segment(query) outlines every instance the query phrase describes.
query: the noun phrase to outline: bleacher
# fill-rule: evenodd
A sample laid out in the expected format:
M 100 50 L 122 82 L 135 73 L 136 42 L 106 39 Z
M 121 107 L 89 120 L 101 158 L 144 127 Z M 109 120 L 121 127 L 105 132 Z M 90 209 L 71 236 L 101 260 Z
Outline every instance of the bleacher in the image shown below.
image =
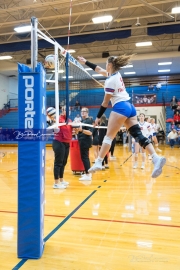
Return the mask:
M 10 129 L 14 128 L 14 129 L 18 128 L 18 112 L 16 111 L 11 111 L 9 112 L 5 115 L 0 118 L 0 127 L 4 128 L 3 129 L 7 128 Z

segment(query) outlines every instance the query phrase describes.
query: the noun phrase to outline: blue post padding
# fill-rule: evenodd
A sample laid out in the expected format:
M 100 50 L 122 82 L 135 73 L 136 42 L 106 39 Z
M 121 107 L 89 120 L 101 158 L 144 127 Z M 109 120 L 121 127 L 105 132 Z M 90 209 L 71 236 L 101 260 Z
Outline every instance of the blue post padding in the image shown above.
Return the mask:
M 29 258 L 33 259 L 37 259 L 41 257 L 43 252 L 44 246 L 43 240 L 44 236 L 44 192 L 45 170 L 45 141 L 41 140 L 24 140 L 18 142 L 18 257 L 25 259 Z M 19 129 L 31 130 L 36 129 L 46 129 L 46 85 L 45 72 L 41 64 L 39 63 L 34 73 L 30 68 L 24 65 L 18 64 L 19 77 L 18 80 L 18 95 L 19 125 Z

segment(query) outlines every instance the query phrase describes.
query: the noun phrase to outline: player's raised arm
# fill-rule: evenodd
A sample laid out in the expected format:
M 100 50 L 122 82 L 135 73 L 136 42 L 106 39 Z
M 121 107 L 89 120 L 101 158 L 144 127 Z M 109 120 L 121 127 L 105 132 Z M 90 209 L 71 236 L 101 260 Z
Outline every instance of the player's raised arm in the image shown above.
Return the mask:
M 80 63 L 83 64 L 84 64 L 91 68 L 96 72 L 106 77 L 108 77 L 108 72 L 104 69 L 99 66 L 88 61 L 83 57 L 81 56 L 79 56 L 77 57 Z

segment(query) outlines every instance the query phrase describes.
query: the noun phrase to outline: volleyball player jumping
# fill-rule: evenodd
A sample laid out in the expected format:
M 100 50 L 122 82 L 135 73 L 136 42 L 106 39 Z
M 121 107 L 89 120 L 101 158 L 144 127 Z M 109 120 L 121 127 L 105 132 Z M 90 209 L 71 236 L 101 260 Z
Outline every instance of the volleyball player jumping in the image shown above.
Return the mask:
M 124 123 L 130 135 L 145 149 L 151 154 L 154 167 L 152 174 L 152 177 L 155 178 L 159 176 L 162 172 L 162 167 L 166 164 L 166 159 L 157 155 L 155 151 L 153 146 L 148 138 L 144 137 L 139 126 L 137 122 L 136 110 L 134 106 L 129 102 L 130 97 L 126 90 L 123 80 L 119 72 L 120 68 L 127 65 L 132 57 L 132 55 L 127 56 L 123 55 L 117 57 L 111 56 L 107 59 L 106 64 L 106 69 L 104 69 L 99 66 L 88 61 L 82 56 L 78 56 L 79 63 L 85 64 L 92 69 L 103 76 L 108 77 L 105 82 L 105 86 L 104 89 L 105 93 L 104 98 L 98 113 L 95 121 L 95 125 L 98 125 L 100 118 L 103 114 L 107 108 L 110 100 L 112 104 L 112 110 L 110 114 L 107 131 L 107 133 L 103 141 L 103 144 L 94 165 L 89 169 L 89 172 L 92 173 L 102 169 L 102 162 L 105 156 L 108 152 L 110 148 L 112 140 L 116 135 L 120 128 Z

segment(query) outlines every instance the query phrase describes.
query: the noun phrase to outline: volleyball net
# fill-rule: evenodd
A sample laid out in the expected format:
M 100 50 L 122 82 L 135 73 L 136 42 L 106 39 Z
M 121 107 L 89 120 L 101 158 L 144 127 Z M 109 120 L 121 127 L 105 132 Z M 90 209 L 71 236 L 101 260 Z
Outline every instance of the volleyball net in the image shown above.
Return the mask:
M 46 102 L 47 87 L 51 86 L 55 94 L 54 103 L 56 110 L 56 121 L 55 126 L 60 126 L 59 119 L 59 111 L 62 106 L 66 106 L 66 117 L 68 118 L 70 114 L 70 108 L 74 99 L 77 97 L 80 90 L 87 89 L 103 88 L 103 85 L 94 79 L 72 55 L 59 44 L 49 35 L 45 29 L 40 30 L 37 18 L 33 17 L 31 20 L 31 67 L 18 63 L 18 110 L 19 130 L 21 130 L 21 136 L 18 142 L 18 222 L 17 253 L 19 258 L 30 259 L 36 259 L 41 257 L 44 249 L 44 231 L 45 179 L 45 168 L 46 140 L 36 134 L 37 130 L 46 130 L 46 114 L 47 100 Z M 52 45 L 54 52 L 55 64 L 53 76 L 46 80 L 46 73 L 42 63 L 38 62 L 38 39 L 43 39 Z M 32 137 L 24 136 L 23 130 L 27 135 L 27 131 L 31 130 Z
M 71 109 L 73 109 L 75 102 L 78 98 L 80 91 L 92 89 L 103 88 L 103 84 L 98 81 L 88 73 L 84 67 L 64 48 L 58 43 L 56 41 L 44 28 L 44 32 L 38 28 L 38 22 L 36 18 L 32 18 L 32 23 L 31 34 L 32 40 L 31 61 L 33 70 L 37 66 L 38 58 L 38 39 L 40 38 L 52 44 L 54 50 L 55 66 L 54 71 L 47 70 L 48 74 L 53 74 L 49 80 L 46 80 L 47 84 L 47 90 L 55 90 L 54 103 L 46 104 L 56 108 L 56 121 L 55 125 L 58 126 L 59 124 L 59 110 L 62 106 L 66 106 L 66 117 L 68 118 L 70 114 Z M 40 25 L 42 30 L 42 25 Z

